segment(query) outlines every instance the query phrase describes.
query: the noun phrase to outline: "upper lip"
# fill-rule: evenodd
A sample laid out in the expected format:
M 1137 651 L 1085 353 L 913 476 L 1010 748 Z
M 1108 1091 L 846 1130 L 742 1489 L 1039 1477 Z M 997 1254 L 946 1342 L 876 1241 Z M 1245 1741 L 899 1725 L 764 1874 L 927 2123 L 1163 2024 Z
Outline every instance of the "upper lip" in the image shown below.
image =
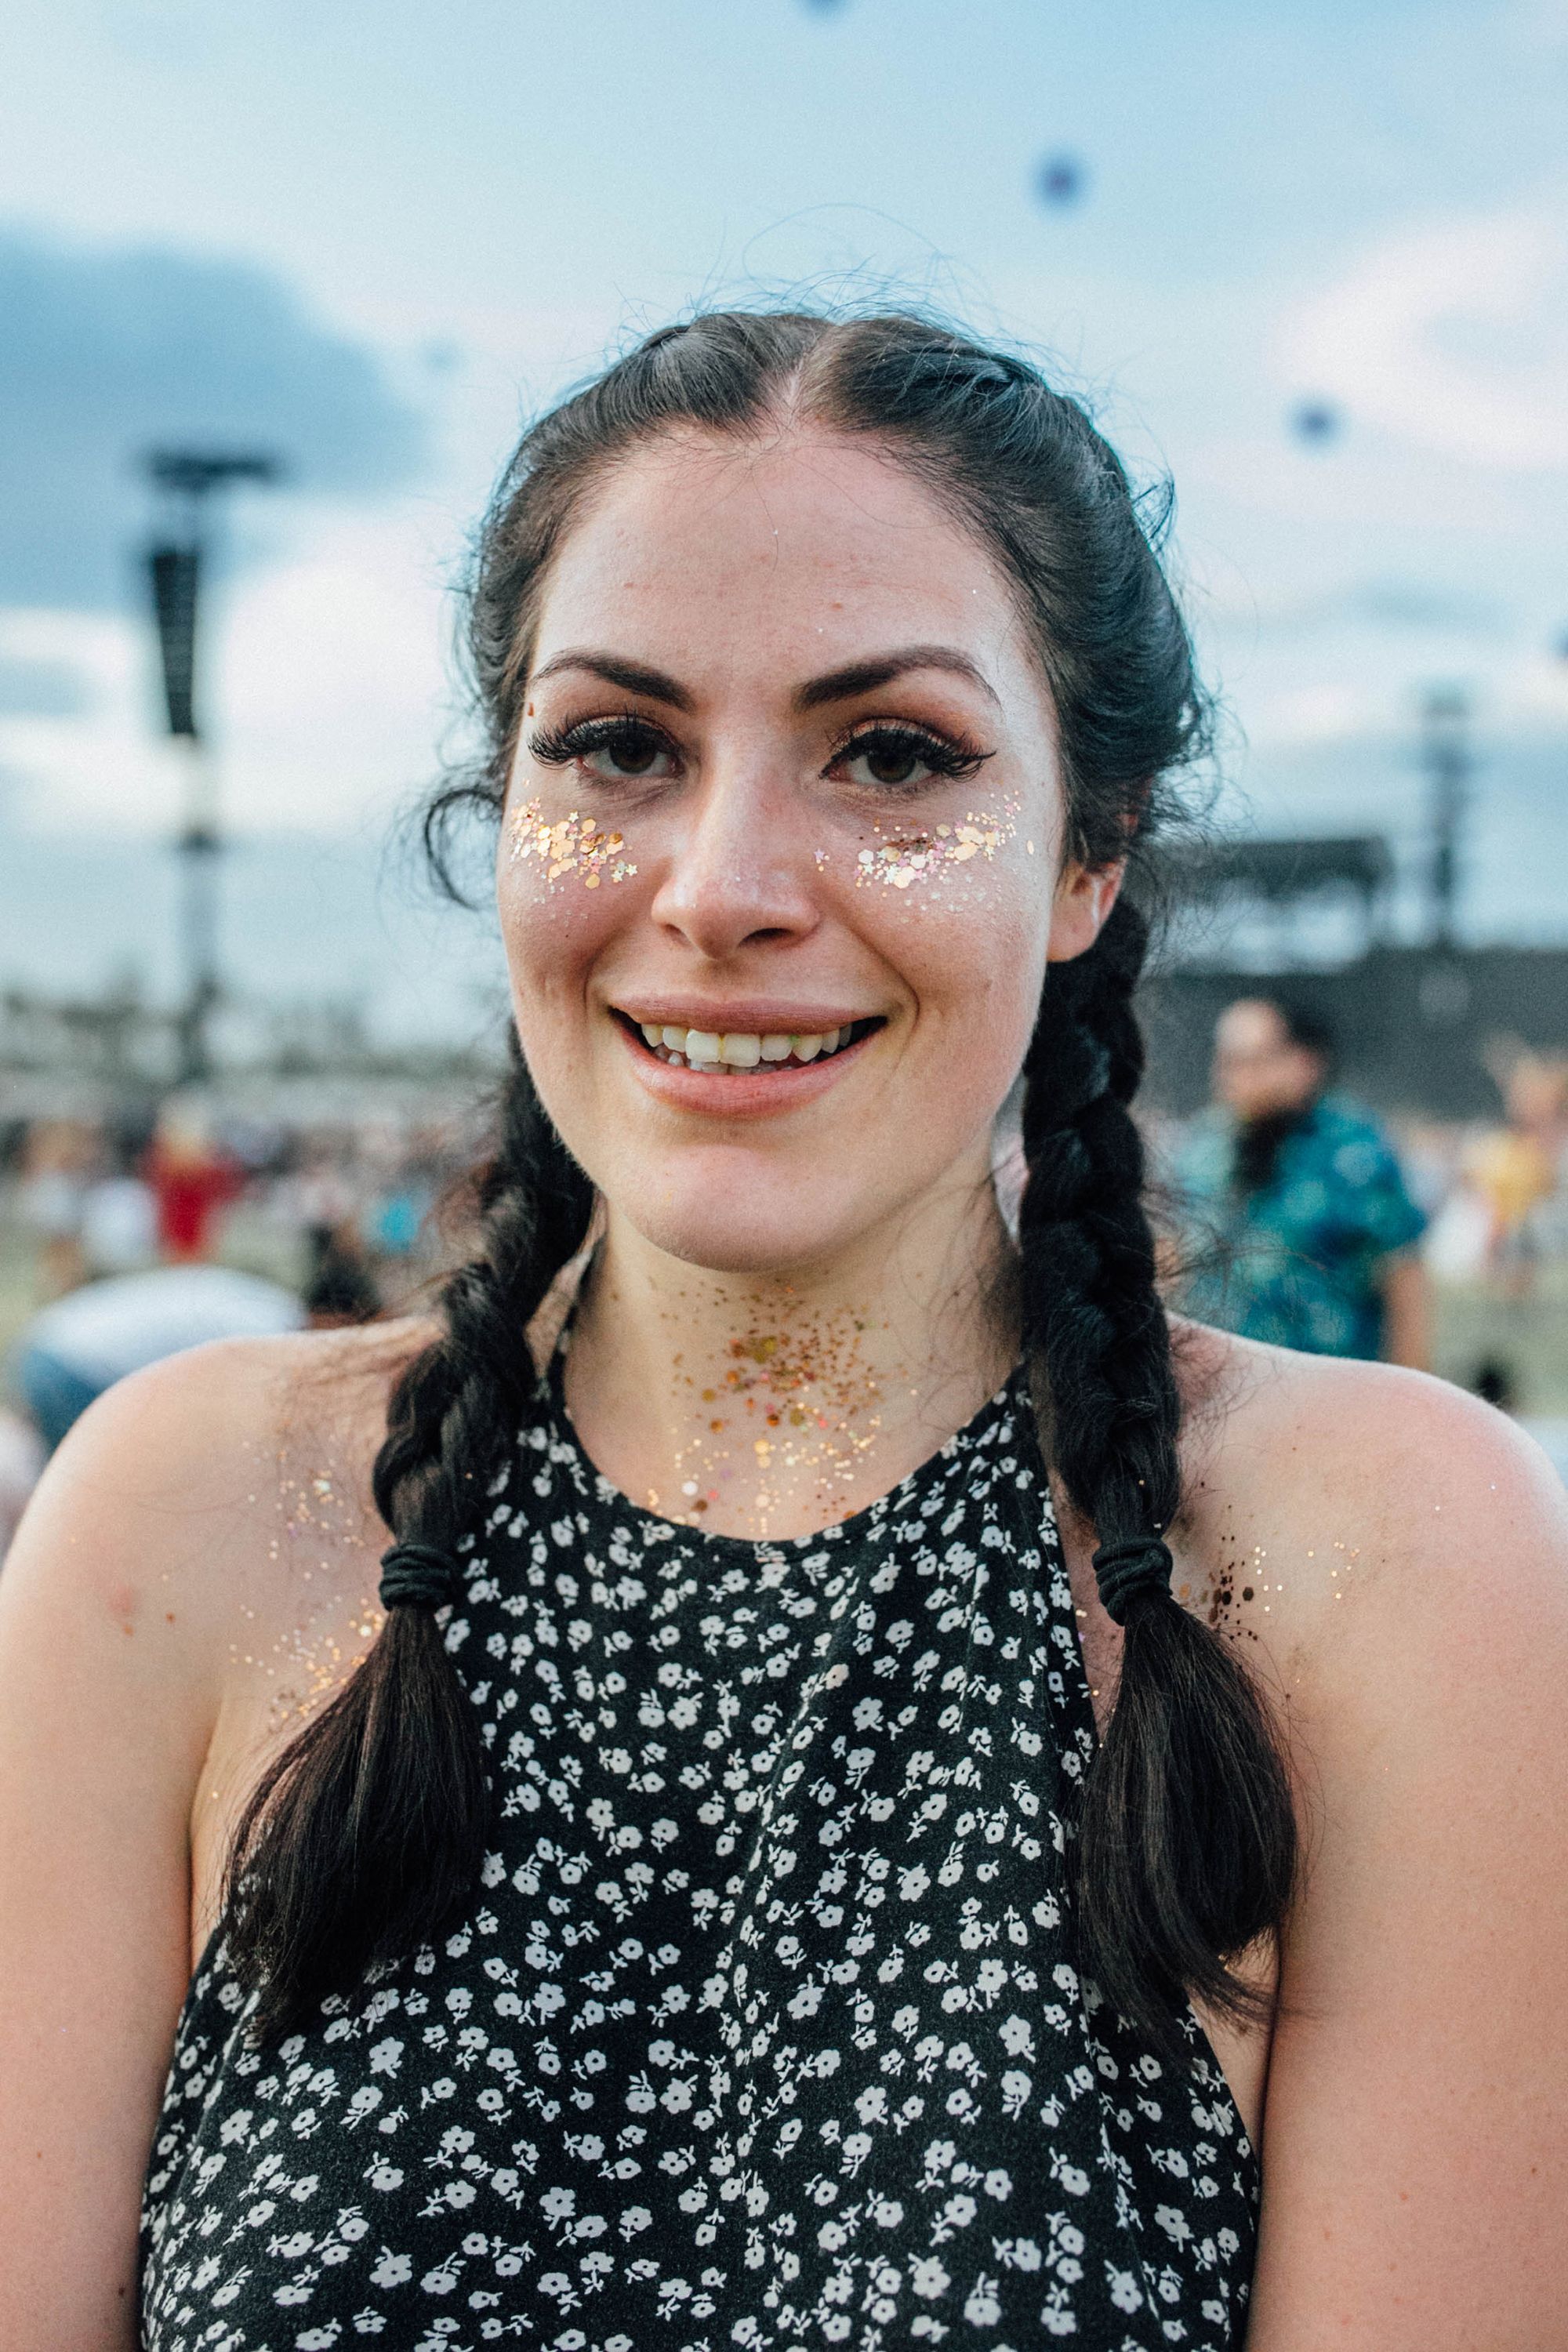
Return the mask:
M 637 1024 L 678 1027 L 710 1034 L 818 1034 L 882 1016 L 864 1009 L 803 1005 L 799 1001 L 766 1000 L 737 1000 L 720 1004 L 700 1003 L 693 1000 L 652 996 L 633 1001 L 617 1001 L 611 1008 Z

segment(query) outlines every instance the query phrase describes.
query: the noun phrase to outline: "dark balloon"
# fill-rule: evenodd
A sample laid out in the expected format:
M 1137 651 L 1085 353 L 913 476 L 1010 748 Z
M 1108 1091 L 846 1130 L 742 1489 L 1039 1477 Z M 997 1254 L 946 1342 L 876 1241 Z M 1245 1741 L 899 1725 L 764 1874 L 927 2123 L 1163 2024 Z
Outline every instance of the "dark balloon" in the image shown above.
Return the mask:
M 1038 167 L 1036 179 L 1037 194 L 1041 204 L 1055 207 L 1065 207 L 1076 203 L 1083 194 L 1087 181 L 1086 169 L 1080 160 L 1068 153 L 1056 153 L 1046 157 Z
M 1339 415 L 1332 407 L 1322 402 L 1305 402 L 1297 406 L 1292 416 L 1292 426 L 1298 437 L 1308 443 L 1321 444 L 1332 439 L 1340 429 L 1341 420 Z

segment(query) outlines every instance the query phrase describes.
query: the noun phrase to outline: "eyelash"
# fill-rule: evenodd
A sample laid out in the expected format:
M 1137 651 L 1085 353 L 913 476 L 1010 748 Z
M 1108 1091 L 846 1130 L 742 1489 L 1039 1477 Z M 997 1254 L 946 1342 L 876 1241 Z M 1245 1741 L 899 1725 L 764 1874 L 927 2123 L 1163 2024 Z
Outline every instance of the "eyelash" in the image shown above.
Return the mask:
M 910 722 L 870 722 L 853 728 L 835 748 L 827 764 L 830 769 L 869 750 L 912 753 L 942 781 L 970 780 L 994 754 L 962 738 L 951 738 Z M 637 712 L 601 716 L 562 728 L 542 728 L 530 737 L 531 755 L 542 764 L 566 766 L 597 750 L 635 741 L 641 747 L 650 743 L 679 759 L 679 747 L 653 723 Z M 889 793 L 920 789 L 918 785 L 885 784 L 879 789 Z
M 563 728 L 542 728 L 530 737 L 530 754 L 542 764 L 565 766 L 596 750 L 633 739 L 673 751 L 676 748 L 658 730 L 637 714 L 604 715 Z
M 851 730 L 835 750 L 828 766 L 835 766 L 870 749 L 913 753 L 943 781 L 970 780 L 993 755 L 965 739 L 950 737 L 909 722 L 870 722 L 862 723 Z M 919 790 L 919 785 L 884 784 L 878 789 L 889 793 Z

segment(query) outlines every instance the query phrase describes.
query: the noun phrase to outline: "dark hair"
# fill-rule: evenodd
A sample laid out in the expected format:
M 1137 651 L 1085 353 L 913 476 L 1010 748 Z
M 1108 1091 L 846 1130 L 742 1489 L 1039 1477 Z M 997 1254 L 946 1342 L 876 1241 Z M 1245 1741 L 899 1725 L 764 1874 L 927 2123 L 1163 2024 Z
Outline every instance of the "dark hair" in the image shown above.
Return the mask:
M 1326 1065 L 1333 1062 L 1337 1050 L 1337 1038 L 1331 1024 L 1327 1018 L 1293 996 L 1268 992 L 1252 1000 L 1265 1004 L 1276 1013 L 1289 1045 L 1321 1059 Z
M 1178 1510 L 1180 1402 L 1142 1197 L 1142 1151 L 1129 1110 L 1143 1060 L 1132 1004 L 1147 934 L 1125 898 L 1088 954 L 1052 971 L 1026 1064 L 1020 1259 L 1023 1321 L 1056 1472 L 1098 1537 L 1102 1597 L 1126 1628 L 1120 1692 L 1086 1790 L 1078 1866 L 1083 1965 L 1121 2012 L 1168 2044 L 1184 1990 L 1247 2016 L 1255 2007 L 1227 1961 L 1279 1922 L 1294 1875 L 1294 1825 L 1286 1776 L 1262 1706 L 1230 1647 L 1173 1597 L 1163 1538 Z M 747 438 L 795 415 L 890 449 L 990 548 L 1012 583 L 1055 701 L 1074 856 L 1092 866 L 1128 856 L 1166 813 L 1166 779 L 1205 748 L 1206 715 L 1184 626 L 1153 551 L 1169 499 L 1144 520 L 1120 462 L 1080 408 L 1025 362 L 915 318 L 719 312 L 653 336 L 533 425 L 510 463 L 482 532 L 470 595 L 468 645 L 486 735 L 479 766 L 439 793 L 426 814 L 426 846 L 448 883 L 452 822 L 468 809 L 500 812 L 512 758 L 542 582 L 581 500 L 619 457 L 672 428 Z M 470 1888 L 484 1848 L 489 1801 L 474 1718 L 430 1608 L 396 1604 L 363 1667 L 263 1780 L 240 1826 L 230 1868 L 230 1948 L 242 1978 L 259 1989 L 257 2030 L 268 2034 L 437 1929 Z M 477 1528 L 485 1483 L 534 1408 L 535 1376 L 521 1337 L 556 1273 L 585 1240 L 593 1193 L 561 1146 L 516 1054 L 500 1149 L 486 1177 L 484 1247 L 445 1287 L 445 1331 L 401 1376 L 374 1477 L 377 1504 L 398 1540 L 450 1551 Z
M 1316 1091 L 1305 1100 L 1240 1119 L 1237 1124 L 1232 1149 L 1231 1183 L 1234 1192 L 1248 1198 L 1269 1189 L 1275 1181 L 1284 1145 L 1310 1122 L 1317 1098 Z M 1319 1059 L 1326 1078 L 1337 1050 L 1335 1034 L 1329 1021 L 1293 997 L 1271 992 L 1237 1001 L 1262 1004 L 1276 1015 L 1287 1044 Z

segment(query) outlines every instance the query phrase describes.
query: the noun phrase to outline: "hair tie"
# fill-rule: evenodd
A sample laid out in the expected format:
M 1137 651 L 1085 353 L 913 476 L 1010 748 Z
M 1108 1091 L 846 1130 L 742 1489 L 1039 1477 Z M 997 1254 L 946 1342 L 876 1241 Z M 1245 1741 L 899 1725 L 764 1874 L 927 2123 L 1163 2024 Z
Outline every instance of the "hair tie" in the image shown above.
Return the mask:
M 1094 1551 L 1093 1561 L 1100 1601 L 1108 1615 L 1118 1624 L 1125 1624 L 1131 1604 L 1141 1596 L 1169 1592 L 1173 1562 L 1172 1552 L 1163 1539 L 1150 1532 L 1102 1547 Z
M 384 1610 L 402 1605 L 437 1610 L 456 1600 L 460 1580 L 458 1564 L 450 1555 L 432 1546 L 413 1540 L 395 1542 L 382 1556 L 379 1600 Z

